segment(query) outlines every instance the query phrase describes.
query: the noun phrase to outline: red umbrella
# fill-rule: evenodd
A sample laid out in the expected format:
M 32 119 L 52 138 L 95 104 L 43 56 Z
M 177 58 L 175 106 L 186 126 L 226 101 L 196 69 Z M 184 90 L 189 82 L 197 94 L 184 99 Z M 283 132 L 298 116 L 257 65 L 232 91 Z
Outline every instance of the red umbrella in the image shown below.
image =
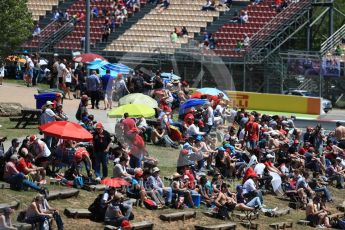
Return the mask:
M 80 125 L 79 124 L 67 121 L 55 121 L 40 126 L 40 127 L 37 128 L 46 135 L 56 137 L 62 139 L 68 140 L 83 141 L 92 141 L 93 137 L 87 130 Z
M 130 184 L 125 180 L 121 178 L 106 178 L 104 179 L 103 179 L 100 183 L 110 187 L 113 187 L 118 188 L 124 186 L 129 186 Z
M 196 98 L 200 99 L 203 95 L 206 95 L 200 92 L 196 92 L 192 94 L 191 97 L 192 98 Z
M 74 58 L 73 60 L 76 62 L 89 63 L 94 61 L 97 60 L 108 61 L 105 58 L 97 54 L 91 53 L 84 53 L 86 54 L 82 54 Z

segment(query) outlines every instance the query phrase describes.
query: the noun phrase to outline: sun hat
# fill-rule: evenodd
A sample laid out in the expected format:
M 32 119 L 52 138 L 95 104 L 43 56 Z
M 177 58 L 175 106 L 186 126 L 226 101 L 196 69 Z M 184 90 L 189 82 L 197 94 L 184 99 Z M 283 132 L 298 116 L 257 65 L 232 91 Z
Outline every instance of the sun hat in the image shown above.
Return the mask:
M 174 179 L 180 178 L 181 176 L 179 173 L 175 172 L 172 177 Z
M 161 170 L 157 167 L 155 167 L 152 169 L 152 173 L 159 172 Z

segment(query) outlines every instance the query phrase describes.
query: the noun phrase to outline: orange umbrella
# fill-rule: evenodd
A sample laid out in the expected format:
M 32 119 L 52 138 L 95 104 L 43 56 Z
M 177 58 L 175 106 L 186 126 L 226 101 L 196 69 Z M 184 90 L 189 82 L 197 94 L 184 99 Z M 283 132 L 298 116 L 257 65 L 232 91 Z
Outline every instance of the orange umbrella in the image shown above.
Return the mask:
M 123 186 L 129 186 L 130 184 L 125 180 L 121 178 L 107 178 L 103 179 L 100 183 L 109 187 L 119 188 Z
M 183 137 L 182 134 L 177 127 L 173 126 L 170 126 L 170 133 L 171 131 L 170 138 L 174 141 L 178 141 L 182 140 Z
M 206 95 L 200 92 L 196 92 L 192 94 L 191 97 L 192 98 L 196 98 L 200 99 L 203 95 Z
M 93 137 L 90 132 L 89 132 L 79 124 L 67 121 L 55 121 L 40 126 L 40 127 L 37 128 L 46 135 L 56 137 L 62 139 L 68 140 L 83 141 L 92 141 Z

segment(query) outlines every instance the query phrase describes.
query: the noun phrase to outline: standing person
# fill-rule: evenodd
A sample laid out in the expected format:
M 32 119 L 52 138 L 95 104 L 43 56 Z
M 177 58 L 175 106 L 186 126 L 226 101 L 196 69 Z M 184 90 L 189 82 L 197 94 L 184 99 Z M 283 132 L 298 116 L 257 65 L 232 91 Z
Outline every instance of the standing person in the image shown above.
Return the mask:
M 112 107 L 112 96 L 113 92 L 114 80 L 112 76 L 110 74 L 110 70 L 106 70 L 106 74 L 101 77 L 102 91 L 103 89 L 104 94 L 104 98 L 105 110 L 107 109 L 111 109 Z
M 32 146 L 34 156 L 35 164 L 44 168 L 45 169 L 49 169 L 49 165 L 51 158 L 51 152 L 46 143 L 38 138 L 37 137 L 36 135 L 31 135 L 30 138 L 30 142 Z M 43 178 L 41 182 L 41 184 L 45 184 L 46 182 L 45 178 Z
M 119 73 L 115 81 L 114 85 L 116 97 L 116 100 L 118 100 L 122 97 L 130 93 L 126 85 L 126 83 L 123 78 L 123 75 L 120 73 Z
M 79 63 L 77 67 L 74 71 L 73 78 L 75 85 L 75 97 L 76 99 L 80 99 L 81 95 L 85 90 L 84 84 L 85 82 L 85 70 L 83 66 L 83 63 Z
M 4 63 L 1 63 L 0 68 L 0 85 L 1 87 L 3 83 L 3 79 L 5 75 L 5 67 Z
M 64 82 L 66 74 L 67 74 L 66 59 L 63 59 L 59 65 L 57 71 L 58 69 L 58 86 L 61 86 L 57 88 L 65 89 L 64 88 L 64 83 L 66 82 Z
M 252 150 L 255 149 L 259 140 L 259 131 L 260 131 L 258 123 L 254 121 L 254 116 L 250 116 L 249 120 L 250 121 L 246 123 L 245 128 L 245 140 L 247 140 L 247 147 Z
M 58 71 L 60 63 L 60 58 L 59 60 L 58 54 L 54 54 L 54 63 L 52 69 L 52 78 L 50 82 L 50 88 L 54 88 L 54 87 L 58 88 Z
M 102 177 L 104 178 L 108 176 L 108 154 L 111 143 L 111 139 L 110 135 L 104 128 L 102 124 L 103 123 L 97 123 L 95 127 L 96 131 L 93 136 L 94 155 L 95 159 L 95 168 L 96 180 L 101 180 L 101 179 L 100 167 L 102 163 Z
M 91 97 L 91 101 L 92 109 L 96 108 L 99 109 L 99 91 L 100 81 L 98 76 L 97 75 L 96 70 L 92 70 L 91 75 L 86 78 L 86 82 L 87 88 L 86 86 L 89 96 Z
M 69 64 L 67 64 L 66 73 L 64 77 L 65 86 L 64 89 L 65 95 L 68 95 L 68 99 L 71 100 L 72 100 L 71 95 L 70 89 L 72 84 L 72 72 L 71 65 Z
M 26 74 L 25 79 L 27 84 L 27 88 L 28 87 L 32 86 L 33 72 L 34 64 L 32 60 L 28 55 L 26 58 L 27 63 L 26 61 Z
M 82 121 L 83 118 L 87 116 L 88 116 L 88 111 L 87 107 L 88 105 L 88 101 L 89 99 L 87 95 L 83 95 L 81 98 L 81 99 L 78 109 L 76 113 L 76 118 L 78 121 Z

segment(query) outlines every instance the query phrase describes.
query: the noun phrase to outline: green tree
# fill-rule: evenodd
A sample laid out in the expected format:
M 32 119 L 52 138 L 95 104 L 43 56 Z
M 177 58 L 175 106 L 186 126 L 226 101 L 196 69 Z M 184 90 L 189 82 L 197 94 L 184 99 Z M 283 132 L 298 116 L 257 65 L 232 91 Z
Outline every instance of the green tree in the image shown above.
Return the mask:
M 33 22 L 31 14 L 28 10 L 26 3 L 26 0 L 0 0 L 0 58 L 4 58 L 8 55 L 13 54 L 19 47 L 30 35 L 32 31 L 33 27 Z

